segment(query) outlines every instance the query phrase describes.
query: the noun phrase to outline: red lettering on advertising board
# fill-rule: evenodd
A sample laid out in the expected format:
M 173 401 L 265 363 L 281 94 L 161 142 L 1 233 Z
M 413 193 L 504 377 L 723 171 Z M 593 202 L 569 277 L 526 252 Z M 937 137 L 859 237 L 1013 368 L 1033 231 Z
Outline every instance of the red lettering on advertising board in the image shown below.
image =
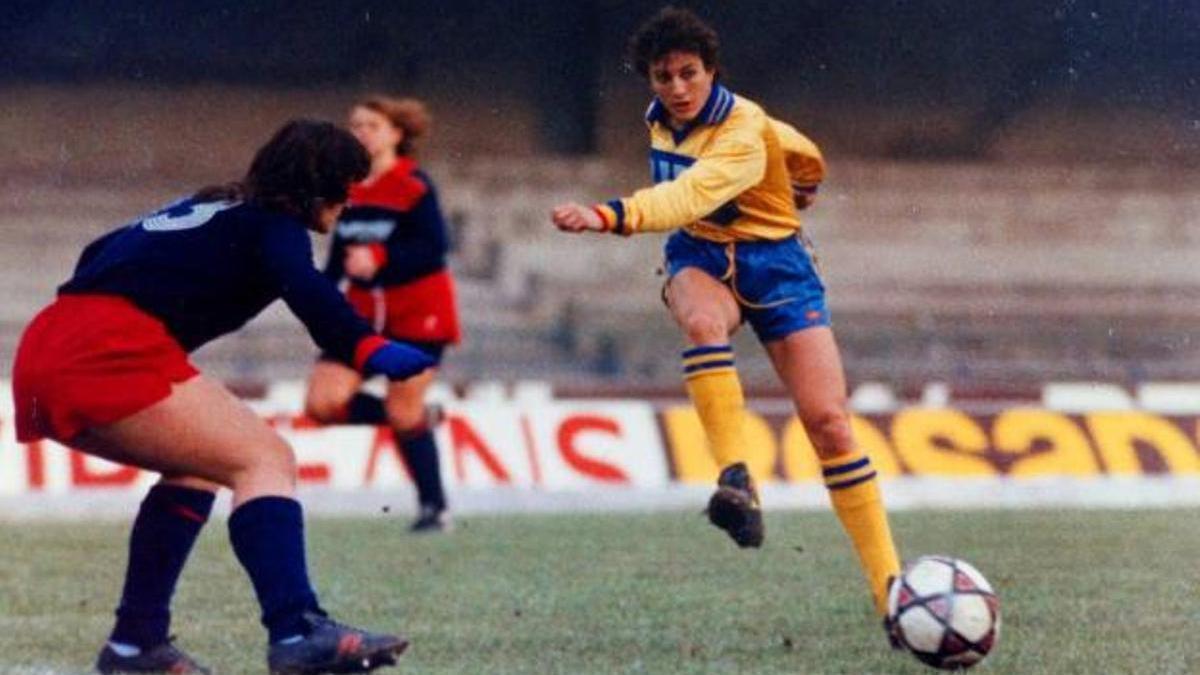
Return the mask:
M 88 466 L 87 460 L 88 456 L 83 453 L 70 449 L 71 485 L 75 487 L 122 487 L 129 486 L 137 480 L 140 469 L 132 466 L 118 465 L 114 468 L 105 470 L 97 470 Z
M 463 417 L 456 415 L 450 415 L 447 419 L 454 456 L 454 465 L 457 476 L 460 481 L 465 480 L 464 458 L 466 453 L 471 452 L 475 453 L 482 462 L 488 471 L 498 482 L 507 484 L 512 482 L 511 476 L 482 438 L 470 426 Z
M 304 430 L 321 428 L 326 425 L 304 414 L 286 413 L 261 414 L 262 419 L 269 427 L 277 429 Z
M 327 463 L 306 463 L 297 465 L 297 477 L 300 482 L 311 483 L 328 483 L 331 478 L 331 471 Z
M 313 429 L 320 428 L 325 425 L 306 415 L 291 415 L 281 416 L 281 421 L 285 421 L 294 429 Z
M 317 462 L 301 463 L 297 462 L 297 481 L 305 483 L 327 484 L 331 481 L 332 472 L 328 464 L 324 462 Z M 323 426 L 304 415 L 276 414 L 264 418 L 270 426 L 277 429 L 282 428 L 294 431 L 300 429 L 315 429 Z
M 364 484 L 371 484 L 375 478 L 378 464 L 381 456 L 395 458 L 411 481 L 412 472 L 395 442 L 395 436 L 390 427 L 384 426 L 377 426 L 375 432 L 368 458 L 364 478 Z
M 587 415 L 580 415 L 566 418 L 559 427 L 557 439 L 559 451 L 568 465 L 581 474 L 602 482 L 623 483 L 629 482 L 628 476 L 619 468 L 609 463 L 585 456 L 576 448 L 576 439 L 581 434 L 589 432 L 605 433 L 618 438 L 621 436 L 619 425 L 611 419 Z
M 44 453 L 41 441 L 35 441 L 25 445 L 27 463 L 26 464 L 28 485 L 31 489 L 40 490 L 44 488 L 46 482 Z
M 540 485 L 542 482 L 542 477 L 540 463 L 538 457 L 535 439 L 530 422 L 527 415 L 522 415 L 520 419 L 520 424 L 525 442 L 531 469 L 532 478 L 535 485 Z

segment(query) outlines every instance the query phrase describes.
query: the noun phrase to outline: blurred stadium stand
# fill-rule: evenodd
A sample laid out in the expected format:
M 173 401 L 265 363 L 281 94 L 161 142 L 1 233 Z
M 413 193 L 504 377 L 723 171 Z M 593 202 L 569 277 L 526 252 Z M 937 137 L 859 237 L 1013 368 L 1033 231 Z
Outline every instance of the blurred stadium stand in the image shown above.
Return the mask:
M 1106 379 L 1126 382 L 1200 378 L 1200 266 L 1200 197 L 1194 190 L 1200 171 L 1131 172 L 1127 167 L 1033 167 L 1004 164 L 902 163 L 858 160 L 841 162 L 807 221 L 826 272 L 838 332 L 852 379 L 913 383 L 936 379 L 968 387 L 998 382 L 1025 383 L 1056 379 Z M 459 164 L 432 162 L 457 241 L 453 263 L 459 277 L 468 340 L 447 365 L 451 379 L 543 377 L 562 382 L 619 380 L 633 384 L 674 381 L 677 337 L 658 301 L 660 237 L 652 234 L 634 240 L 568 237 L 550 229 L 545 215 L 550 204 L 572 197 L 601 198 L 618 169 L 600 160 L 530 159 L 519 162 L 481 159 Z M 10 297 L 0 310 L 0 349 L 10 355 L 19 328 L 67 274 L 83 242 L 169 196 L 162 188 L 39 184 L 6 199 L 1 218 L 0 278 Z M 242 333 L 206 348 L 199 358 L 216 373 L 235 380 L 302 376 L 314 350 L 293 318 L 276 306 Z M 739 355 L 750 383 L 770 381 L 769 366 L 745 335 Z

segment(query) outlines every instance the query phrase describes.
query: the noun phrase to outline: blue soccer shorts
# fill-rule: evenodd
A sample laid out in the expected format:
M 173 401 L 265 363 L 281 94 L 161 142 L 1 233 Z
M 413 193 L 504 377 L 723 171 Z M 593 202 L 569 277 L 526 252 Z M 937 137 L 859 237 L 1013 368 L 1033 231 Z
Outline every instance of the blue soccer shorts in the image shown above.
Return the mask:
M 830 325 L 824 286 L 809 254 L 798 237 L 790 237 L 785 240 L 718 243 L 699 238 L 680 230 L 671 235 L 664 246 L 668 279 L 688 267 L 695 267 L 730 287 L 741 308 L 742 320 L 749 323 L 761 342 L 771 342 L 808 328 Z

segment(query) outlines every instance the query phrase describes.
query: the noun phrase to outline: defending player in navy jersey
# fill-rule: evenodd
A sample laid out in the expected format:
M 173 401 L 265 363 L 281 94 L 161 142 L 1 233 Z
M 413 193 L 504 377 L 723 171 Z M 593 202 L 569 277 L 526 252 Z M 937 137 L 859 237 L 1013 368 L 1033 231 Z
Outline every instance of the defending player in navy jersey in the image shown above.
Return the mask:
M 206 189 L 96 240 L 83 251 L 73 277 L 60 287 L 58 298 L 29 324 L 18 347 L 12 376 L 19 440 L 50 438 L 97 456 L 162 473 L 141 504 L 130 538 L 128 565 L 114 629 L 96 661 L 99 672 L 208 673 L 168 638 L 171 596 L 193 545 L 209 515 L 216 490 L 225 486 L 233 491 L 233 510 L 227 525 L 233 549 L 252 582 L 269 636 L 268 667 L 272 673 L 362 672 L 392 663 L 408 644 L 400 636 L 373 633 L 334 622 L 323 611 L 307 574 L 301 505 L 295 500 L 295 457 L 286 442 L 222 385 L 199 374 L 187 353 L 241 326 L 280 297 L 323 349 L 349 366 L 395 379 L 414 377 L 434 363 L 422 350 L 382 338 L 360 319 L 333 285 L 313 265 L 309 230 L 328 234 L 345 204 L 349 186 L 368 173 L 367 153 L 351 135 L 326 122 L 294 121 L 281 128 L 258 152 L 242 182 Z
M 884 614 L 889 578 L 898 573 L 899 564 L 871 460 L 851 435 L 844 375 L 825 300 L 824 288 L 811 258 L 799 239 L 801 225 L 797 210 L 808 206 L 825 170 L 823 160 L 811 141 L 718 81 L 717 34 L 690 11 L 667 7 L 640 27 L 630 41 L 630 58 L 655 95 L 644 118 L 649 130 L 652 186 L 592 207 L 571 203 L 556 206 L 550 217 L 565 232 L 611 232 L 621 235 L 672 230 L 664 251 L 669 278 L 664 297 L 689 346 L 682 354 L 682 374 L 720 472 L 708 509 L 709 519 L 742 546 L 756 547 L 763 543 L 764 529 L 757 491 L 748 467 L 742 425 L 745 405 L 730 340 L 742 322 L 750 323 L 794 401 L 796 411 L 819 458 L 830 499 L 857 552 L 878 612 Z
M 417 345 L 438 362 L 447 347 L 460 341 L 460 333 L 452 278 L 447 267 L 448 237 L 433 182 L 417 165 L 413 152 L 416 140 L 426 134 L 431 121 L 424 105 L 418 100 L 374 97 L 360 101 L 350 110 L 349 129 L 365 147 L 372 161 L 369 176 L 351 188 L 349 205 L 336 226 L 325 272 L 332 281 L 346 283 L 346 296 L 357 312 L 385 335 Z M 424 398 L 437 370 L 433 367 L 414 377 L 389 383 L 385 401 L 361 391 L 362 373 L 325 354 L 314 368 L 306 399 L 306 412 L 322 423 L 388 424 L 417 488 L 418 514 L 410 529 L 415 532 L 442 532 L 452 527 L 439 468 L 438 452 Z

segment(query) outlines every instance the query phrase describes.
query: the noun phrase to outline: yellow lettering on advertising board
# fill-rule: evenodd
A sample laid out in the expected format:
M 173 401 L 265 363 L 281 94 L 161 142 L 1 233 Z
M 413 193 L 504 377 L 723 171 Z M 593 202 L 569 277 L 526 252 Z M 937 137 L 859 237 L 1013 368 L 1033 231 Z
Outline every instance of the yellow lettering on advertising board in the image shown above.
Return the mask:
M 790 482 L 815 481 L 820 474 L 819 464 L 813 447 L 798 417 L 792 416 L 787 422 L 783 431 L 780 450 L 782 455 L 782 470 L 784 479 Z
M 785 426 L 781 445 L 782 461 L 782 470 L 785 480 L 793 482 L 814 481 L 820 477 L 820 468 L 815 451 L 798 417 L 793 416 Z M 899 474 L 899 468 L 893 452 L 887 439 L 869 419 L 856 415 L 851 415 L 850 420 L 852 434 L 856 444 L 868 454 L 877 472 L 883 477 Z
M 852 432 L 858 445 L 868 453 L 881 476 L 900 474 L 900 461 L 913 475 L 972 476 L 996 475 L 998 470 L 988 449 L 1010 456 L 1009 475 L 1020 477 L 1056 475 L 1071 476 L 1092 476 L 1104 470 L 1115 475 L 1135 475 L 1143 472 L 1138 456 L 1139 447 L 1153 449 L 1167 471 L 1177 474 L 1200 474 L 1200 421 L 1196 426 L 1196 440 L 1189 432 L 1165 418 L 1144 412 L 1123 411 L 1086 414 L 1083 425 L 1063 414 L 1042 409 L 1019 408 L 1003 411 L 993 419 L 990 438 L 982 422 L 956 409 L 912 408 L 897 412 L 891 419 L 890 438 L 881 425 L 859 415 L 851 415 Z M 744 425 L 749 468 L 760 481 L 771 481 L 776 475 L 776 467 L 787 482 L 813 482 L 821 475 L 816 455 L 800 421 L 793 415 L 785 424 L 778 439 L 762 416 L 748 411 Z M 663 411 L 664 426 L 676 476 L 681 482 L 712 483 L 719 471 L 710 453 L 700 420 L 691 406 L 676 406 Z M 1092 453 L 1093 444 L 1101 461 Z
M 988 448 L 988 438 L 978 424 L 964 413 L 950 409 L 914 408 L 898 412 L 892 422 L 892 440 L 897 454 L 913 474 L 975 476 L 996 475 L 996 469 L 983 454 Z
M 851 415 L 851 425 L 853 436 L 858 446 L 867 453 L 880 476 L 892 476 L 900 473 L 900 469 L 893 449 L 887 438 L 869 419 L 856 415 Z
M 1156 451 L 1169 472 L 1177 474 L 1191 474 L 1200 473 L 1200 458 L 1195 447 L 1182 430 L 1164 418 L 1144 412 L 1130 411 L 1115 412 L 1101 412 L 1089 414 L 1085 418 L 1103 461 L 1111 474 L 1140 474 L 1142 470 L 1136 451 L 1136 443 L 1140 442 Z
M 1015 458 L 1010 470 L 1012 476 L 1067 475 L 1094 475 L 1100 470 L 1091 451 L 1087 436 L 1076 423 L 1062 414 L 1040 409 L 1011 409 L 1002 413 L 995 419 L 992 430 L 995 449 Z M 1034 445 L 1040 440 L 1050 447 L 1035 452 Z
M 682 482 L 713 482 L 717 473 L 717 469 L 707 447 L 707 442 L 697 414 L 692 406 L 676 406 L 664 410 L 662 414 L 672 460 L 677 479 Z
M 675 406 L 664 410 L 663 414 L 670 451 L 677 478 L 681 482 L 704 483 L 714 483 L 718 474 L 718 468 L 711 454 L 699 417 L 692 406 Z M 756 413 L 747 412 L 743 424 L 743 430 L 747 451 L 746 462 L 752 474 L 761 482 L 773 481 L 777 447 L 773 432 L 764 419 Z
M 777 443 L 774 431 L 762 416 L 751 412 L 747 412 L 743 428 L 743 433 L 747 447 L 746 461 L 752 475 L 760 482 L 773 482 L 776 478 L 776 461 L 778 453 Z

